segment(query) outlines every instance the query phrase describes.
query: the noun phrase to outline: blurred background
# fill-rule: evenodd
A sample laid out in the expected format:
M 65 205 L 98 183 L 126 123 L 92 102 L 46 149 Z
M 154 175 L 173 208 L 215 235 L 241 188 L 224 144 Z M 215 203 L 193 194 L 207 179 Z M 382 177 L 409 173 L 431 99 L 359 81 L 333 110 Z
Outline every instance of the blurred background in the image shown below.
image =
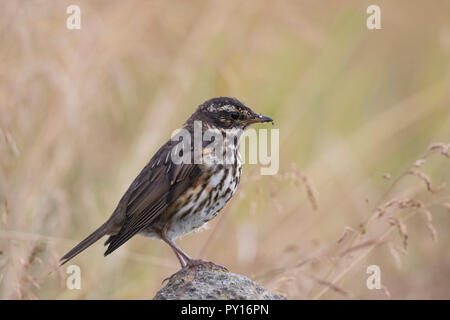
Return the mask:
M 177 260 L 167 244 L 138 235 L 104 259 L 102 240 L 70 262 L 81 267 L 81 290 L 66 289 L 66 267 L 58 268 L 58 259 L 108 218 L 124 191 L 161 144 L 166 141 L 200 103 L 214 96 L 235 96 L 258 112 L 271 116 L 280 132 L 280 170 L 276 176 L 260 176 L 260 165 L 245 165 L 238 193 L 205 231 L 186 236 L 177 242 L 189 254 L 227 266 L 233 272 L 244 274 L 291 299 L 450 299 L 450 193 L 444 184 L 449 182 L 450 3 L 446 1 L 340 1 L 70 1 L 0 1 L 0 299 L 150 299 L 162 286 L 160 282 L 179 268 Z M 66 29 L 67 8 L 71 3 L 81 6 L 81 30 Z M 371 3 L 381 6 L 381 30 L 366 29 L 367 8 Z M 369 290 L 366 285 L 368 265 L 380 266 L 382 290 Z

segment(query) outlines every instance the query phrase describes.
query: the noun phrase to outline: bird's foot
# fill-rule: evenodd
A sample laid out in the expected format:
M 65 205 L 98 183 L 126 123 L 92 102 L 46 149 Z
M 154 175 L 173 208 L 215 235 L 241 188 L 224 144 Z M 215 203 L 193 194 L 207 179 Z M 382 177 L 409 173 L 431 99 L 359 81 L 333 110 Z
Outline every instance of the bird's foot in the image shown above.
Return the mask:
M 187 265 L 182 269 L 186 268 L 195 267 L 202 265 L 206 265 L 220 269 L 224 270 L 224 271 L 228 272 L 228 269 L 225 267 L 221 265 L 217 264 L 213 262 L 200 259 L 194 259 L 187 261 Z
M 166 278 L 162 281 L 162 284 L 165 284 L 163 283 L 167 281 L 169 282 L 175 277 L 179 274 L 183 272 L 188 269 L 188 266 L 185 266 L 183 267 L 179 270 L 170 276 Z
M 225 267 L 221 265 L 217 264 L 213 262 L 200 259 L 192 259 L 188 261 L 186 265 L 176 272 L 169 277 L 165 278 L 162 282 L 163 285 L 165 283 L 164 282 L 172 280 L 175 277 L 181 273 L 185 271 L 190 269 L 194 269 L 201 265 L 207 265 L 218 269 L 222 269 L 224 271 L 228 272 L 229 270 Z

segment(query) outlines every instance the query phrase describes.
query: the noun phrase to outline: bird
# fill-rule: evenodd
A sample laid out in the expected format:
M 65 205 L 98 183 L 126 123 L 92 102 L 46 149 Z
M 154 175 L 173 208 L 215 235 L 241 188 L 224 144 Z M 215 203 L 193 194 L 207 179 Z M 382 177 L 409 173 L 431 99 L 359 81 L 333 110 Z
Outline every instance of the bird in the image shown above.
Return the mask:
M 134 180 L 120 199 L 109 219 L 61 258 L 62 266 L 104 236 L 109 236 L 104 244 L 107 248 L 103 256 L 109 255 L 137 234 L 161 240 L 168 244 L 175 254 L 182 268 L 211 262 L 192 258 L 175 243 L 176 239 L 202 227 L 217 215 L 234 194 L 239 183 L 242 171 L 242 161 L 239 149 L 239 141 L 242 134 L 250 125 L 257 123 L 273 122 L 272 118 L 257 113 L 235 98 L 227 97 L 217 97 L 208 100 L 198 106 L 195 111 L 187 120 L 180 131 L 184 133 L 183 141 L 171 138 L 158 150 Z M 202 138 L 200 142 L 196 142 L 196 128 L 211 134 L 210 142 Z M 199 151 L 192 147 L 192 140 L 199 146 Z M 191 145 L 185 143 L 191 139 Z M 195 155 L 200 156 L 197 160 Z

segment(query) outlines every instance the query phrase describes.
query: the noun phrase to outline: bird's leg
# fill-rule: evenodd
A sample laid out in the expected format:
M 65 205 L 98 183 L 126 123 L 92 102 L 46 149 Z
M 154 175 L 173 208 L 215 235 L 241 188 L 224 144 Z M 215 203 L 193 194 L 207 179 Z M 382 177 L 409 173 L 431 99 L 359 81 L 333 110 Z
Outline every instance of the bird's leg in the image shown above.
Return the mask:
M 229 270 L 225 267 L 220 265 L 213 262 L 208 261 L 200 259 L 194 259 L 189 256 L 171 240 L 166 237 L 163 237 L 163 240 L 168 244 L 169 244 L 176 254 L 180 261 L 183 260 L 184 264 L 182 262 L 182 270 L 186 267 L 194 267 L 205 264 L 222 269 L 223 269 L 227 271 Z
M 192 260 L 182 249 L 178 247 L 174 241 L 167 236 L 167 225 L 166 225 L 161 232 L 161 239 L 169 245 L 174 252 L 178 259 L 180 263 L 182 268 L 184 268 L 188 265 L 187 261 Z
M 161 233 L 161 239 L 169 245 L 174 252 L 178 259 L 181 265 L 181 269 L 180 270 L 169 277 L 164 279 L 163 284 L 165 281 L 169 281 L 179 273 L 186 269 L 188 265 L 185 260 L 187 256 L 188 260 L 193 260 L 177 246 L 174 241 L 167 237 L 167 228 L 164 228 Z
M 182 268 L 186 267 L 187 264 L 186 263 L 184 260 L 183 256 L 179 254 L 179 253 L 175 248 L 171 246 L 171 248 L 174 252 L 179 261 Z M 166 243 L 168 243 L 170 245 L 167 241 Z
M 168 244 L 174 252 L 180 263 L 182 268 L 186 267 L 187 264 L 184 257 L 185 255 L 187 256 L 175 243 L 164 234 L 162 236 L 162 240 Z
M 167 228 L 164 228 L 161 233 L 161 237 L 163 241 L 167 243 L 172 249 L 175 253 L 180 262 L 182 269 L 186 268 L 187 267 L 193 267 L 198 266 L 203 264 L 207 264 L 227 271 L 229 270 L 225 267 L 209 261 L 207 261 L 200 259 L 194 259 L 185 253 L 182 249 L 178 247 L 174 241 L 167 237 Z

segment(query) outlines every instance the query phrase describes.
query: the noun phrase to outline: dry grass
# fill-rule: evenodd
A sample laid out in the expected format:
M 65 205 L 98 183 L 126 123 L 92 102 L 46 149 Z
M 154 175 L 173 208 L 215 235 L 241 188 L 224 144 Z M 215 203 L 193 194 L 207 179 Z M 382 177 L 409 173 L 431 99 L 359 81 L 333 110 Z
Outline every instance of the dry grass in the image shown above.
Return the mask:
M 449 298 L 450 229 L 450 155 L 449 78 L 450 31 L 448 2 L 438 1 L 431 6 L 422 1 L 380 1 L 383 31 L 368 31 L 364 25 L 368 1 L 336 1 L 325 3 L 314 1 L 156 1 L 78 1 L 82 9 L 82 31 L 68 31 L 65 26 L 66 1 L 3 1 L 0 16 L 0 299 L 39 299 L 152 298 L 162 280 L 179 267 L 169 247 L 159 242 L 137 236 L 108 258 L 104 258 L 102 244 L 95 245 L 73 261 L 82 269 L 82 290 L 65 289 L 66 270 L 58 267 L 58 258 L 107 218 L 125 189 L 160 144 L 167 139 L 200 102 L 214 96 L 229 95 L 238 97 L 256 110 L 274 118 L 280 131 L 280 174 L 260 177 L 258 165 L 246 165 L 238 194 L 207 231 L 183 238 L 179 244 L 189 253 L 227 266 L 234 272 L 248 274 L 271 289 L 299 299 L 350 298 L 372 299 Z M 373 263 L 381 267 L 383 290 L 366 289 L 367 267 Z

